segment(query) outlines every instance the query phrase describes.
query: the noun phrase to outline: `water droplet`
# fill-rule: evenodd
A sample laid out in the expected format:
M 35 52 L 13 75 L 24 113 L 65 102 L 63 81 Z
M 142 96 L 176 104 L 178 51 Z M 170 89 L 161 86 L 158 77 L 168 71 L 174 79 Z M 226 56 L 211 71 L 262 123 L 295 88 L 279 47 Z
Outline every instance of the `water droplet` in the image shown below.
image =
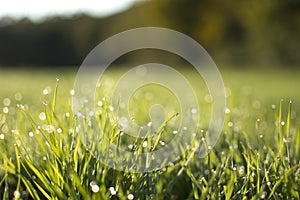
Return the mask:
M 21 193 L 18 191 L 14 191 L 14 194 L 13 192 L 15 199 L 19 199 L 21 197 Z
M 231 122 L 228 122 L 228 127 L 232 127 L 233 126 L 233 122 L 229 121 Z
M 132 194 L 128 194 L 127 198 L 129 199 L 127 200 L 133 200 L 134 199 L 134 195 Z
M 3 140 L 4 140 L 5 137 L 4 134 L 0 134 L 0 139 Z
M 163 141 L 159 141 L 159 142 L 161 146 L 165 146 L 165 142 Z
M 267 158 L 265 161 L 264 159 L 264 164 L 268 164 L 269 162 Z
M 22 94 L 18 92 L 19 93 L 16 93 L 14 97 L 15 97 L 15 100 L 20 101 L 22 100 Z
M 192 114 L 196 114 L 197 113 L 197 109 L 196 108 L 192 108 L 191 111 Z
M 3 113 L 7 114 L 9 111 L 8 107 L 4 107 L 3 109 Z
M 70 89 L 70 93 L 73 97 L 75 94 L 75 90 L 73 88 L 71 91 Z
M 55 126 L 49 125 L 47 127 L 46 125 L 46 130 L 49 134 L 50 133 L 54 132 L 55 128 L 53 127 Z
M 271 107 L 273 110 L 276 108 L 276 105 L 272 104 Z
M 109 106 L 109 109 L 112 113 L 114 111 L 114 107 L 113 106 Z
M 116 191 L 114 187 L 110 187 L 109 190 L 112 196 L 115 195 L 116 195 L 117 192 Z
M 239 127 L 234 127 L 234 132 L 238 132 L 239 131 Z
M 100 188 L 97 184 L 93 184 L 95 185 L 92 185 L 92 191 L 95 193 L 99 192 Z
M 50 145 L 46 140 L 45 144 L 49 147 L 50 147 Z M 46 157 L 45 156 L 45 158 L 46 158 Z
M 57 131 L 57 133 L 62 133 L 62 129 L 60 128 L 58 128 Z
M 45 157 L 44 155 L 43 160 L 46 161 L 47 159 L 46 155 Z
M 286 143 L 287 143 L 287 139 L 285 138 L 283 138 L 283 142 Z
M 179 117 L 180 115 L 180 113 L 176 113 L 176 115 L 174 116 Z
M 93 185 L 97 185 L 97 183 L 95 181 L 91 181 L 90 184 L 91 188 Z
M 285 124 L 284 120 L 283 122 L 282 120 L 280 123 L 281 126 L 284 126 Z
M 152 123 L 151 121 L 149 122 L 148 122 L 147 126 L 150 127 L 151 127 Z
M 9 106 L 11 104 L 11 100 L 9 98 L 5 98 L 3 101 L 3 103 L 5 106 Z
M 225 111 L 226 114 L 229 114 L 230 113 L 230 109 L 228 108 L 226 108 Z
M 122 130 L 120 130 L 119 133 L 120 136 L 123 136 L 124 135 L 124 131 Z
M 131 151 L 133 149 L 133 145 L 131 144 L 129 144 L 128 147 Z
M 46 118 L 46 116 L 44 112 L 41 112 L 39 115 L 39 117 L 43 122 Z
M 90 115 L 91 117 L 95 115 L 94 111 L 90 111 L 89 113 L 89 117 Z
M 145 149 L 146 148 L 148 144 L 147 141 L 144 141 L 142 145 Z
M 70 135 L 74 134 L 74 129 L 69 129 L 69 133 Z
M 179 132 L 176 130 L 174 130 L 173 133 L 175 135 Z
M 27 134 L 31 137 L 33 137 L 34 133 L 31 131 Z
M 43 91 L 43 95 L 48 95 L 49 93 L 48 89 L 46 87 Z
M 238 172 L 240 175 L 244 175 L 245 171 L 245 167 L 244 166 L 240 166 Z
M 100 108 L 101 107 L 103 106 L 103 102 L 102 101 L 98 101 L 97 104 Z
M 267 194 L 267 193 L 268 192 L 264 191 L 261 196 L 261 199 L 265 199 Z

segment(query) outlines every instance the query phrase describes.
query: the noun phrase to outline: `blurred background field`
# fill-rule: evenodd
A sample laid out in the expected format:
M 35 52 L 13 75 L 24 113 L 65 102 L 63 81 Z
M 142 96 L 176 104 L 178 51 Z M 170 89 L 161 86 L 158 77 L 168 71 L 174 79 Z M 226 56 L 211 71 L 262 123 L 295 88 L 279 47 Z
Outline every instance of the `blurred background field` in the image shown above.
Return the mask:
M 24 99 L 36 101 L 40 93 L 45 87 L 54 83 L 56 77 L 61 77 L 60 92 L 64 95 L 71 88 L 77 71 L 84 58 L 94 47 L 107 38 L 122 31 L 138 27 L 155 26 L 173 29 L 188 35 L 200 43 L 209 53 L 221 72 L 226 86 L 239 96 L 244 92 L 249 93 L 262 102 L 277 103 L 281 98 L 294 100 L 297 104 L 300 95 L 296 88 L 299 86 L 300 64 L 300 2 L 291 0 L 285 1 L 242 2 L 237 0 L 228 2 L 187 0 L 188 1 L 172 0 L 153 0 L 149 1 L 141 0 L 133 0 L 116 3 L 112 1 L 110 10 L 107 2 L 92 2 L 88 5 L 79 6 L 71 3 L 67 7 L 67 1 L 60 4 L 47 2 L 48 10 L 41 3 L 33 1 L 24 5 L 24 9 L 16 9 L 13 3 L 4 4 L 0 13 L 0 55 L 1 97 L 12 96 L 17 92 L 23 93 Z M 157 62 L 169 65 L 183 66 L 182 61 L 174 55 L 159 51 L 140 50 L 121 57 L 114 64 L 115 71 L 125 65 L 135 66 L 135 63 Z
M 300 105 L 300 94 L 299 89 L 300 81 L 299 77 L 300 69 L 295 68 L 279 69 L 274 67 L 271 71 L 268 69 L 258 69 L 254 68 L 241 69 L 228 68 L 220 70 L 227 92 L 231 94 L 229 100 L 234 98 L 235 104 L 240 104 L 246 98 L 259 101 L 265 106 L 276 104 L 282 99 L 288 100 L 292 100 L 298 110 Z M 70 95 L 70 92 L 73 88 L 77 70 L 68 68 L 66 69 L 60 69 L 56 68 L 52 69 L 38 69 L 32 70 L 20 69 L 16 70 L 6 68 L 1 70 L 0 77 L 1 90 L 0 91 L 0 101 L 7 97 L 13 99 L 17 93 L 22 93 L 22 102 L 32 104 L 41 104 L 43 97 L 43 90 L 49 88 L 53 89 L 56 83 L 56 78 L 59 78 L 59 90 L 58 95 L 62 97 Z M 114 79 L 119 76 L 122 70 L 113 70 L 107 73 L 109 77 Z M 185 70 L 187 75 L 190 73 L 189 70 Z M 199 86 L 203 86 L 203 83 L 199 82 Z M 205 99 L 203 95 L 202 100 Z

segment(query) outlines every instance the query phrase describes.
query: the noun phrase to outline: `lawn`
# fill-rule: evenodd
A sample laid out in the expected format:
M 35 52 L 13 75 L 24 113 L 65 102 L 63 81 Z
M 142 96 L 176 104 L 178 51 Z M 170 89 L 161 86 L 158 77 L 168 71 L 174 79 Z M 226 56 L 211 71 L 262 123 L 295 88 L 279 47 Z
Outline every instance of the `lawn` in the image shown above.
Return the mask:
M 15 71 L 1 68 L 0 79 L 1 88 L 0 93 L 0 195 L 5 199 L 174 199 L 300 199 L 300 116 L 299 69 L 260 69 L 256 68 L 238 69 L 220 69 L 226 90 L 225 124 L 215 146 L 209 146 L 207 134 L 212 105 L 204 82 L 192 72 L 187 70 L 181 72 L 190 79 L 199 99 L 199 110 L 191 110 L 200 113 L 200 119 L 186 119 L 180 109 L 181 104 L 168 89 L 157 85 L 144 87 L 133 94 L 128 106 L 137 123 L 156 127 L 128 135 L 119 122 L 122 118 L 117 107 L 112 107 L 110 96 L 114 83 L 121 77 L 122 70 L 112 70 L 106 74 L 104 81 L 97 90 L 95 112 L 72 113 L 72 95 L 77 92 L 72 90 L 77 70 L 56 69 L 50 70 L 28 70 L 22 69 Z M 185 129 L 193 131 L 191 143 L 184 148 L 181 146 L 173 147 L 174 155 L 179 152 L 181 156 L 174 156 L 173 160 L 165 165 L 162 159 L 156 169 L 142 173 L 133 173 L 141 168 L 138 155 L 162 150 L 171 143 L 176 134 L 182 134 Z M 111 152 L 110 145 L 114 145 L 129 152 L 130 157 L 115 158 L 116 152 Z M 149 119 L 148 110 L 158 103 L 165 109 L 165 113 L 160 113 L 160 107 Z M 106 164 L 111 160 L 118 164 L 127 162 L 121 170 L 113 169 L 107 165 L 120 169 L 113 164 Z M 189 121 L 190 127 L 179 128 L 180 121 Z M 152 120 L 162 121 L 160 125 L 148 124 Z M 149 166 L 155 165 L 155 158 L 149 162 Z M 200 154 L 209 151 L 208 155 Z

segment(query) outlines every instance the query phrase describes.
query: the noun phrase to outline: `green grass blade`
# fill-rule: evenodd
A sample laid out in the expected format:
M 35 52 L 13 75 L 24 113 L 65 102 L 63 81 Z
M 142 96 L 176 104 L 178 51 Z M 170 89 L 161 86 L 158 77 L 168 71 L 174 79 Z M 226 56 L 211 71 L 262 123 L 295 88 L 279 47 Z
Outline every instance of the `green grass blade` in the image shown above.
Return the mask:
M 151 150 L 152 151 L 154 151 L 159 143 L 160 140 L 163 133 L 163 130 L 165 126 L 166 126 L 168 122 L 172 120 L 174 117 L 178 116 L 178 113 L 176 113 L 172 115 L 162 123 L 162 125 L 157 129 L 156 133 L 158 134 L 153 144 L 153 146 Z
M 285 179 L 290 176 L 297 170 L 300 168 L 300 165 L 297 165 L 293 167 L 286 172 L 285 173 L 276 183 L 272 189 L 271 194 L 270 192 L 269 198 L 271 198 L 273 194 L 274 194 L 276 190 Z
M 54 116 L 56 104 L 57 99 L 58 87 L 59 83 L 59 79 L 57 78 L 56 84 L 53 96 L 51 111 L 51 125 L 53 122 Z

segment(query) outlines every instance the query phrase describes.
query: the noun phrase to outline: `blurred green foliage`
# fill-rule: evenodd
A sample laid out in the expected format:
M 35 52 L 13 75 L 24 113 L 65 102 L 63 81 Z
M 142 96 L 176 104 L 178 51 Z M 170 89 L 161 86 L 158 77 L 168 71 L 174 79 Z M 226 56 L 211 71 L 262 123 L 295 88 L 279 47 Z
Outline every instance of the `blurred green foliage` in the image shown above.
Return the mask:
M 34 23 L 27 19 L 17 21 L 10 18 L 3 18 L 0 22 L 0 65 L 79 65 L 90 50 L 102 41 L 112 35 L 128 29 L 147 26 L 156 26 L 174 29 L 184 33 L 197 40 L 212 56 L 218 64 L 223 64 L 271 66 L 275 65 L 296 66 L 300 63 L 300 58 L 297 54 L 300 50 L 300 1 L 294 0 L 286 0 L 240 1 L 236 0 L 228 1 L 206 0 L 154 0 L 141 3 L 136 3 L 127 11 L 103 18 L 97 18 L 82 14 L 71 16 L 63 16 L 50 17 L 38 23 Z

